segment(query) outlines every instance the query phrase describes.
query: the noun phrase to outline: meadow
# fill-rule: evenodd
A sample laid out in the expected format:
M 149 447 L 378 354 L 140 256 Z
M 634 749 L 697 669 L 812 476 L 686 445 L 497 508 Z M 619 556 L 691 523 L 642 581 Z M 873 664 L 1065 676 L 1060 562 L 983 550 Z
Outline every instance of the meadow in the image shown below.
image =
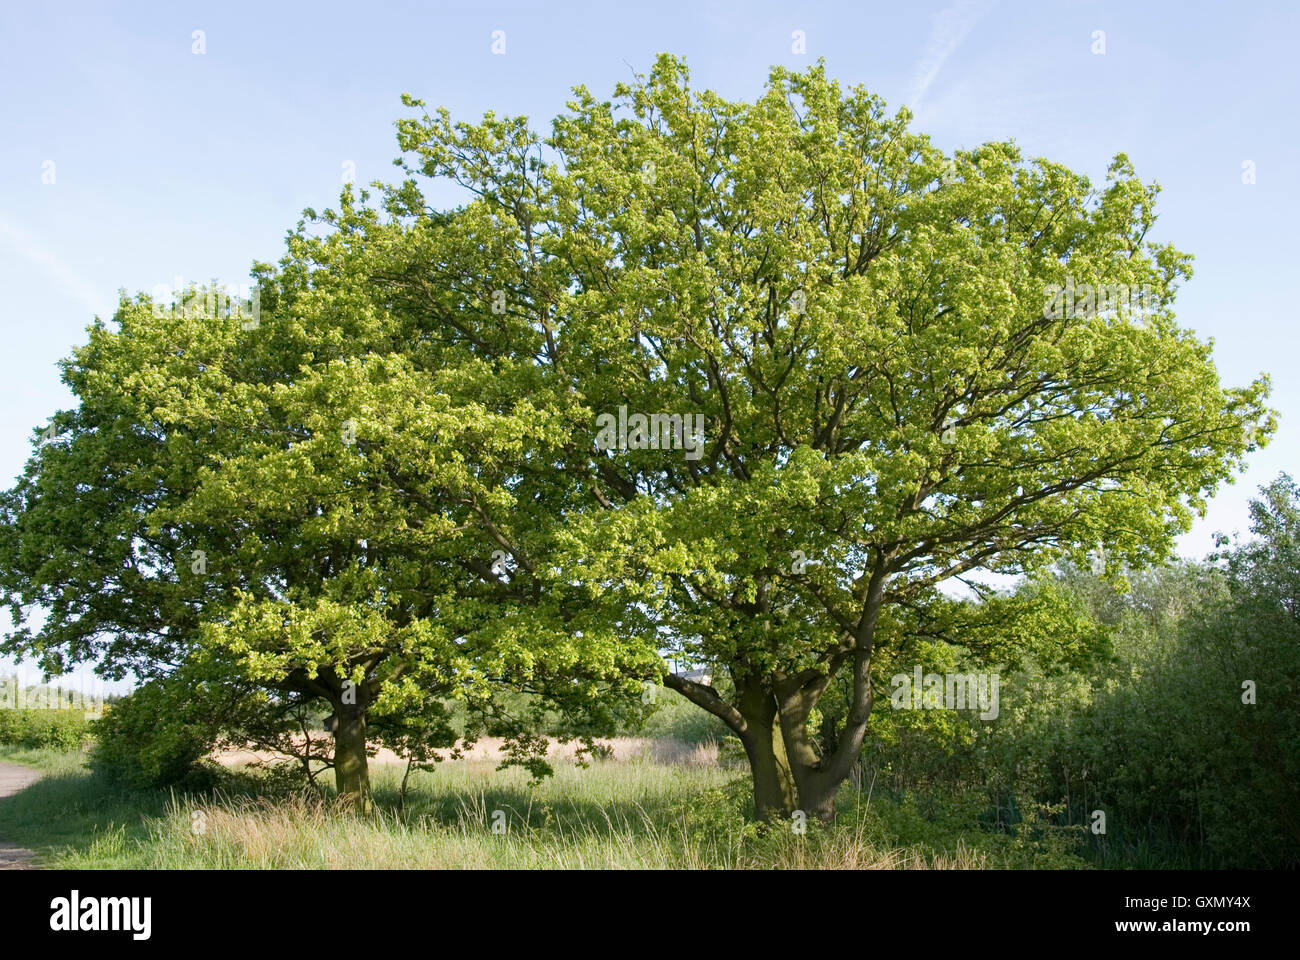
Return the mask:
M 377 812 L 369 818 L 346 815 L 303 790 L 289 777 L 240 767 L 227 771 L 225 783 L 202 793 L 118 789 L 88 767 L 85 752 L 2 747 L 0 762 L 25 764 L 45 770 L 44 778 L 18 795 L 0 800 L 0 836 L 35 850 L 40 866 L 73 869 L 445 869 L 907 869 L 1087 867 L 1088 861 L 1063 849 L 1076 841 L 1054 830 L 1034 838 L 984 831 L 952 810 L 947 816 L 923 816 L 914 803 L 845 785 L 836 824 L 758 828 L 742 816 L 749 789 L 745 771 L 716 766 L 659 763 L 649 757 L 594 762 L 586 768 L 560 763 L 553 776 L 535 783 L 521 770 L 498 771 L 490 760 L 449 761 L 411 774 L 404 804 L 400 795 L 403 765 L 375 764 L 372 773 Z

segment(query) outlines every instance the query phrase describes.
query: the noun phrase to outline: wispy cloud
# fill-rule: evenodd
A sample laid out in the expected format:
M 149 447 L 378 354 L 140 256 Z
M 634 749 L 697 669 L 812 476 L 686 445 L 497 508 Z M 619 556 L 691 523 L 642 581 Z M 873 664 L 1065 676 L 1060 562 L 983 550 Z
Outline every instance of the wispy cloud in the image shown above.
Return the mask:
M 114 300 L 103 293 L 52 252 L 39 245 L 33 238 L 18 227 L 0 218 L 0 245 L 44 271 L 58 286 L 93 313 L 104 315 L 112 312 Z
M 932 30 L 926 51 L 914 70 L 911 91 L 908 101 L 910 107 L 915 114 L 927 92 L 951 55 L 960 45 L 974 27 L 995 5 L 995 0 L 958 0 L 952 5 L 932 16 Z

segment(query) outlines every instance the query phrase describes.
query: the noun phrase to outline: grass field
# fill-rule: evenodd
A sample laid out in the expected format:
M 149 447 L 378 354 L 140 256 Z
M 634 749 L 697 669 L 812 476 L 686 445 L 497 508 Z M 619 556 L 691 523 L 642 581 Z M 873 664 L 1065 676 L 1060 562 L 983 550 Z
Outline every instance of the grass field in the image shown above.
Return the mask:
M 0 836 L 34 850 L 42 867 L 185 869 L 222 868 L 319 869 L 352 868 L 651 868 L 971 868 L 1088 866 L 1070 851 L 1074 839 L 1051 831 L 1015 836 L 984 831 L 963 811 L 928 811 L 924 818 L 910 802 L 845 787 L 840 798 L 840 817 L 833 827 L 810 824 L 802 834 L 790 826 L 764 832 L 746 824 L 742 814 L 748 788 L 745 770 L 657 763 L 649 759 L 596 763 L 586 769 L 561 764 L 553 777 L 533 785 L 522 770 L 497 771 L 491 761 L 452 761 L 412 773 L 405 805 L 400 805 L 401 766 L 379 764 L 371 767 L 378 813 L 367 820 L 345 814 L 283 783 L 235 774 L 228 786 L 206 795 L 122 792 L 89 771 L 82 754 L 0 748 L 0 761 L 39 766 L 47 776 L 18 795 L 0 801 Z

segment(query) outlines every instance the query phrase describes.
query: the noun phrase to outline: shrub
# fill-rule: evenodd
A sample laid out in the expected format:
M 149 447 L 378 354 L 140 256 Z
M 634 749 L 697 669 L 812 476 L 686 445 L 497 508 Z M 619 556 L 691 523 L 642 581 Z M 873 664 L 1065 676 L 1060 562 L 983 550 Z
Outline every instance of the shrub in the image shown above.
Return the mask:
M 1296 815 L 1300 766 L 1294 746 L 1300 736 L 1300 713 L 1294 705 L 1294 678 L 1300 675 L 1300 629 L 1293 618 L 1246 599 L 1189 624 L 1175 657 L 1153 666 L 1137 680 L 1103 693 L 1074 724 L 1073 734 L 1064 746 L 1076 769 L 1088 770 L 1092 804 L 1109 810 L 1111 823 L 1155 826 L 1172 843 L 1202 847 L 1214 866 L 1293 868 L 1300 864 L 1300 823 Z M 1243 703 L 1243 680 L 1250 680 L 1261 692 L 1256 703 Z M 1063 767 L 1068 759 L 1058 754 L 1053 767 Z
M 81 747 L 90 734 L 90 725 L 80 712 L 49 709 L 0 709 L 0 744 L 19 746 L 30 748 L 49 748 L 63 750 L 73 750 Z
M 167 680 L 148 682 L 114 705 L 96 725 L 96 741 L 91 753 L 91 767 L 110 780 L 132 788 L 157 787 L 180 783 L 193 774 L 198 761 L 211 750 L 219 734 L 219 728 L 203 698 L 191 687 Z

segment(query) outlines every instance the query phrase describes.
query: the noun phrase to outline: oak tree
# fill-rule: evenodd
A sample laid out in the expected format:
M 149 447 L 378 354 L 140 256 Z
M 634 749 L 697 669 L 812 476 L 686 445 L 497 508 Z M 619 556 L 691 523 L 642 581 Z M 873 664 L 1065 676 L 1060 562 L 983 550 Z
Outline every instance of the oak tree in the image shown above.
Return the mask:
M 603 102 L 582 87 L 544 139 L 518 117 L 463 124 L 408 99 L 418 114 L 398 124 L 409 177 L 395 190 L 416 222 L 425 217 L 420 178 L 448 179 L 466 190 L 483 230 L 474 252 L 493 251 L 482 276 L 454 268 L 423 273 L 434 286 L 459 288 L 462 305 L 446 332 L 490 364 L 517 360 L 524 345 L 572 437 L 546 453 L 551 469 L 569 480 L 548 491 L 568 517 L 551 561 L 586 589 L 631 646 L 651 646 L 709 666 L 725 685 L 668 673 L 663 682 L 727 723 L 744 745 L 752 769 L 756 815 L 833 817 L 836 791 L 859 756 L 874 700 L 872 665 L 877 646 L 942 600 L 941 584 L 980 571 L 1021 575 L 1066 556 L 1102 568 L 1159 561 L 1216 488 L 1271 430 L 1266 377 L 1239 389 L 1221 386 L 1207 344 L 1175 322 L 1174 294 L 1190 273 L 1190 257 L 1151 238 L 1157 191 L 1117 155 L 1100 187 L 1056 162 L 1024 157 L 1015 143 L 991 143 L 946 155 L 863 88 L 843 89 L 818 65 L 800 74 L 780 67 L 753 104 L 691 89 L 685 63 L 663 55 L 650 73 Z M 808 722 L 830 683 L 843 676 L 851 692 L 831 750 L 820 750 Z M 504 291 L 508 319 L 494 323 L 489 291 Z M 703 437 L 683 436 L 702 417 Z

